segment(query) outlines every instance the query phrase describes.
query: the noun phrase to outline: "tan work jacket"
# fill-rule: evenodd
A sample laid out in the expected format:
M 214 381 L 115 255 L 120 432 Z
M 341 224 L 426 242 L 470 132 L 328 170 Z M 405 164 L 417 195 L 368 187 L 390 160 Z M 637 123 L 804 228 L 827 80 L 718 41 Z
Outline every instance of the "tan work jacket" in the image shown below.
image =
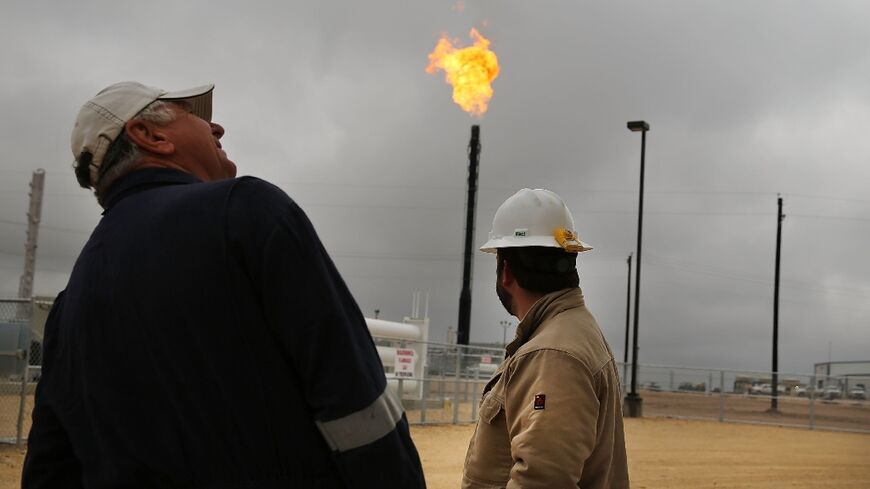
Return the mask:
M 485 388 L 479 409 L 480 417 L 468 448 L 462 480 L 462 488 L 487 489 L 547 488 L 620 489 L 629 487 L 624 439 L 619 378 L 612 354 L 595 320 L 586 308 L 580 288 L 571 288 L 548 294 L 536 302 L 517 327 L 516 337 L 506 348 L 506 357 Z

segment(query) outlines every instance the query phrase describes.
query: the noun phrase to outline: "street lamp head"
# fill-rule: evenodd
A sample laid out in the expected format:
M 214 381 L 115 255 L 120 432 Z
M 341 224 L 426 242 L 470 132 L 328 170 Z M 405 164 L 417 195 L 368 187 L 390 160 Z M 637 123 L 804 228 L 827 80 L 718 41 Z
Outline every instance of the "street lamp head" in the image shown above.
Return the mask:
M 647 122 L 643 121 L 631 121 L 627 123 L 627 128 L 633 132 L 646 131 L 650 131 L 650 126 Z

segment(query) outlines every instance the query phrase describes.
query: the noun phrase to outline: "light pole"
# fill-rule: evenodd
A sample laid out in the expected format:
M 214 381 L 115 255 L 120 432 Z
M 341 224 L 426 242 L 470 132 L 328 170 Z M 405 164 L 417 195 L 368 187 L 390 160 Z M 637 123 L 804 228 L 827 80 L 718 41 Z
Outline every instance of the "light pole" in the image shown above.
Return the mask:
M 771 404 L 768 412 L 774 413 L 778 413 L 778 341 L 779 307 L 780 269 L 781 243 L 782 222 L 785 216 L 782 212 L 783 200 L 778 194 L 777 239 L 776 237 L 775 271 L 774 296 L 773 324 L 772 375 Z
M 511 321 L 507 320 L 503 320 L 499 322 L 503 329 L 503 343 L 502 341 L 503 346 L 506 346 L 506 330 L 512 325 Z
M 631 121 L 627 123 L 627 128 L 633 132 L 642 132 L 642 138 L 640 169 L 639 203 L 638 220 L 637 243 L 636 255 L 637 261 L 635 276 L 635 293 L 634 316 L 631 389 L 624 402 L 624 411 L 628 413 L 628 417 L 642 417 L 642 399 L 637 393 L 637 371 L 638 339 L 639 307 L 639 298 L 641 274 L 641 255 L 642 233 L 643 201 L 646 132 L 650 130 L 650 125 L 644 121 Z
M 631 277 L 632 254 L 630 253 L 627 259 L 628 272 L 627 277 L 626 317 L 625 326 L 625 341 L 624 352 L 623 375 L 623 383 L 627 382 L 628 378 L 628 360 L 630 325 L 630 299 Z

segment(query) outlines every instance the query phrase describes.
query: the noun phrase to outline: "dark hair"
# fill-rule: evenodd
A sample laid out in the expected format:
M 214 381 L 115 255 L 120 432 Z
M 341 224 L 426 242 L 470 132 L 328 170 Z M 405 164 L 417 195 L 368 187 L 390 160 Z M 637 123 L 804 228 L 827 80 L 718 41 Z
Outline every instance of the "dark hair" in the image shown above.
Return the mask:
M 78 155 L 73 166 L 76 178 L 80 186 L 87 189 L 91 188 L 90 179 L 90 170 L 93 154 L 86 151 Z
M 510 264 L 512 274 L 522 288 L 531 292 L 542 293 L 548 293 L 579 286 L 579 277 L 576 267 L 577 253 L 570 253 L 558 248 L 542 247 L 520 247 L 516 248 L 504 248 L 498 249 L 497 258 L 497 272 L 500 277 L 505 260 Z
M 140 158 L 139 150 L 127 135 L 126 129 L 122 129 L 120 133 L 110 144 L 106 151 L 97 175 L 96 182 L 91 182 L 90 173 L 93 156 L 90 152 L 82 152 L 76 159 L 74 166 L 75 174 L 79 184 L 84 188 L 94 188 L 99 201 L 108 187 L 112 185 L 115 180 L 127 172 Z M 134 118 L 153 122 L 159 125 L 165 125 L 175 120 L 175 114 L 168 105 L 177 105 L 184 110 L 190 110 L 190 104 L 184 101 L 168 101 L 156 100 L 141 110 Z
M 98 170 L 98 181 L 117 163 L 134 151 L 135 147 L 127 136 L 126 131 L 122 131 L 120 135 L 109 145 L 103 158 L 102 164 Z M 74 166 L 75 174 L 79 185 L 84 188 L 92 188 L 94 186 L 90 180 L 90 173 L 91 163 L 93 156 L 90 152 L 84 152 L 79 155 Z

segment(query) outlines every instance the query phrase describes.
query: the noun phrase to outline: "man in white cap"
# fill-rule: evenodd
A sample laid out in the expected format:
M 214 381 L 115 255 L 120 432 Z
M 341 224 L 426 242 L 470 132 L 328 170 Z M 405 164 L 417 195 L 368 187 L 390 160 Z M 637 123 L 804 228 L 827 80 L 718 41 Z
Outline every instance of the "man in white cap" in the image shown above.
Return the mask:
M 211 121 L 212 85 L 174 93 L 126 81 L 104 89 L 82 107 L 71 135 L 76 177 L 83 187 L 93 189 L 105 213 L 76 262 L 65 291 L 59 294 L 46 323 L 42 376 L 38 386 L 22 481 L 23 489 L 108 487 L 119 488 L 424 488 L 421 465 L 401 405 L 387 386 L 382 367 L 364 319 L 303 211 L 279 188 L 256 178 L 234 178 L 237 170 L 222 148 L 223 127 Z
M 577 254 L 592 249 L 576 235 L 572 215 L 559 196 L 549 190 L 523 189 L 505 201 L 496 212 L 489 240 L 480 250 L 497 255 L 496 293 L 508 312 L 519 319 L 515 338 L 506 347 L 506 357 L 485 388 L 479 411 L 480 416 L 467 453 L 462 481 L 462 488 L 542 488 L 620 489 L 629 487 L 621 408 L 619 377 L 611 351 L 599 327 L 585 305 L 576 268 Z

